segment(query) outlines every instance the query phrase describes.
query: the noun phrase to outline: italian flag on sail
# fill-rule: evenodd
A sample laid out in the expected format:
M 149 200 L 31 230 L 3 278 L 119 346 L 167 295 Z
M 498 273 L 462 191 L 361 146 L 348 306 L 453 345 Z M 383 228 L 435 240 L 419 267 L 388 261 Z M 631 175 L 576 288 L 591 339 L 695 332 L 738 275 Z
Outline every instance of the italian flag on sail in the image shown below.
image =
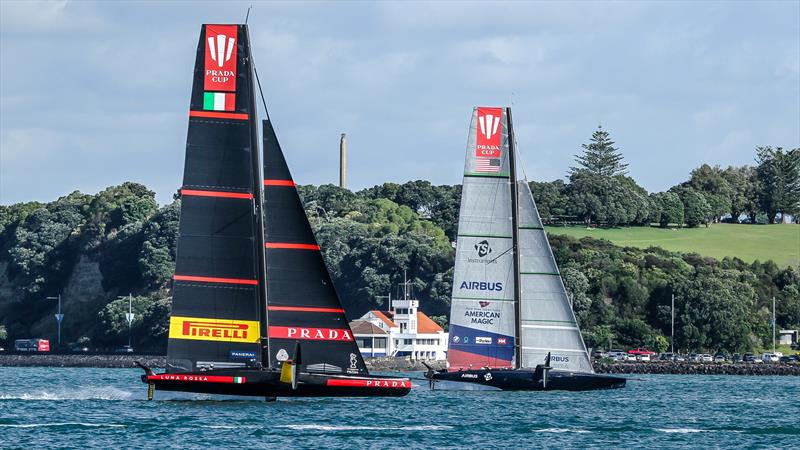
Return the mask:
M 204 92 L 203 110 L 224 111 L 235 111 L 235 93 Z

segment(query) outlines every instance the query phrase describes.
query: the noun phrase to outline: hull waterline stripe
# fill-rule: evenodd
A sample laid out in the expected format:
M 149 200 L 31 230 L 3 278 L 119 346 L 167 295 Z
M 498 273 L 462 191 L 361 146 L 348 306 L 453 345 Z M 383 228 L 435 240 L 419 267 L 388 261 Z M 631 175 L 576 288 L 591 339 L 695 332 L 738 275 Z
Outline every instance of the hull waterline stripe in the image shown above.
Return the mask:
M 233 284 L 254 285 L 258 285 L 258 280 L 254 279 L 223 278 L 217 277 L 194 276 L 182 275 L 178 275 L 176 273 L 173 277 L 174 280 L 179 281 L 190 281 L 201 282 L 220 283 Z
M 222 376 L 192 375 L 170 374 L 160 374 L 156 375 L 147 376 L 147 381 L 169 381 L 192 382 L 205 382 L 216 383 L 239 384 L 244 384 L 246 381 L 246 377 Z
M 299 307 L 277 306 L 269 306 L 268 309 L 270 311 L 287 311 L 308 312 L 331 313 L 344 313 L 344 310 L 339 308 L 331 308 L 309 307 Z
M 333 378 L 326 381 L 326 386 L 353 387 L 365 387 L 384 388 L 407 389 L 411 389 L 411 381 L 408 379 L 343 379 Z
M 227 198 L 250 199 L 254 198 L 252 193 L 239 193 L 235 192 L 215 191 L 194 190 L 190 189 L 181 189 L 181 195 L 190 196 L 213 197 Z
M 293 180 L 285 180 L 269 179 L 265 179 L 263 182 L 264 186 L 289 186 L 293 187 L 297 185 L 296 184 Z
M 214 118 L 222 119 L 245 120 L 249 120 L 249 115 L 242 113 L 227 113 L 221 112 L 203 111 L 189 110 L 189 117 Z
M 320 246 L 315 244 L 307 244 L 285 243 L 265 243 L 265 248 L 270 249 L 287 249 L 310 250 L 320 251 Z

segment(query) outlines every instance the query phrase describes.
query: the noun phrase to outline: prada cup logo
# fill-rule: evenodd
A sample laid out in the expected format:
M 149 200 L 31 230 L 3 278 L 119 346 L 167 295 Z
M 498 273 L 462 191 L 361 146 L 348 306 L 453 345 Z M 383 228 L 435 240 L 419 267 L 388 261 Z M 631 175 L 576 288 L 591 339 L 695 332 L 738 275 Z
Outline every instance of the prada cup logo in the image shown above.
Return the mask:
M 215 37 L 208 37 L 209 52 L 212 59 L 217 63 L 219 67 L 223 67 L 224 64 L 231 59 L 232 53 L 234 47 L 235 39 L 232 37 L 228 37 L 223 34 L 219 34 Z
M 478 118 L 481 134 L 483 134 L 488 141 L 497 133 L 500 121 L 500 116 L 495 116 L 491 114 L 487 114 Z

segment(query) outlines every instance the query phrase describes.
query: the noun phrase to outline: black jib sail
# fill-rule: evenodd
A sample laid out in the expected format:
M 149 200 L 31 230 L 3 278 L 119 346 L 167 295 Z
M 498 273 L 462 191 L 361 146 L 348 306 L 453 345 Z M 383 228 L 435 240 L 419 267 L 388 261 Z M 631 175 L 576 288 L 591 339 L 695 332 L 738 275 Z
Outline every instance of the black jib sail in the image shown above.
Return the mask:
M 258 250 L 262 243 L 262 228 L 256 206 L 261 202 L 260 176 L 253 161 L 258 161 L 254 95 L 249 40 L 246 28 L 240 25 L 203 25 L 197 50 L 190 107 L 184 176 L 181 192 L 181 213 L 168 347 L 168 372 L 188 372 L 207 369 L 258 366 L 262 360 L 261 341 L 263 293 L 263 257 Z
M 272 125 L 269 120 L 263 120 L 264 171 L 264 212 L 267 279 L 269 342 L 273 365 L 292 358 L 295 342 L 299 340 L 302 350 L 301 371 L 312 373 L 364 375 L 368 373 L 351 331 L 343 309 L 330 277 Z

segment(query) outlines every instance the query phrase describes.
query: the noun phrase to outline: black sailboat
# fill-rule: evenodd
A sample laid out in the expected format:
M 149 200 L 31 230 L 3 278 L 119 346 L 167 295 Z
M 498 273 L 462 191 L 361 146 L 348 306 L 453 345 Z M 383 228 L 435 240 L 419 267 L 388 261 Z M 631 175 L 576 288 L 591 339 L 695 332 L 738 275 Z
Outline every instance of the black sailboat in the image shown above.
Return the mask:
M 142 381 L 149 385 L 148 398 L 152 399 L 154 390 L 179 391 L 272 398 L 282 396 L 402 396 L 410 392 L 411 382 L 405 378 L 370 376 L 359 352 L 270 121 L 263 120 L 263 155 L 259 152 L 253 64 L 247 25 L 203 25 L 198 46 L 190 107 L 176 267 L 173 282 L 173 304 L 170 322 L 166 373 L 157 374 L 145 366 Z
M 516 145 L 510 108 L 491 108 L 477 107 L 473 112 L 465 163 L 454 272 L 449 333 L 448 370 L 425 373 L 432 386 L 439 380 L 476 383 L 506 390 L 584 390 L 622 387 L 626 382 L 624 378 L 595 374 L 537 210 L 527 181 L 518 175 Z

